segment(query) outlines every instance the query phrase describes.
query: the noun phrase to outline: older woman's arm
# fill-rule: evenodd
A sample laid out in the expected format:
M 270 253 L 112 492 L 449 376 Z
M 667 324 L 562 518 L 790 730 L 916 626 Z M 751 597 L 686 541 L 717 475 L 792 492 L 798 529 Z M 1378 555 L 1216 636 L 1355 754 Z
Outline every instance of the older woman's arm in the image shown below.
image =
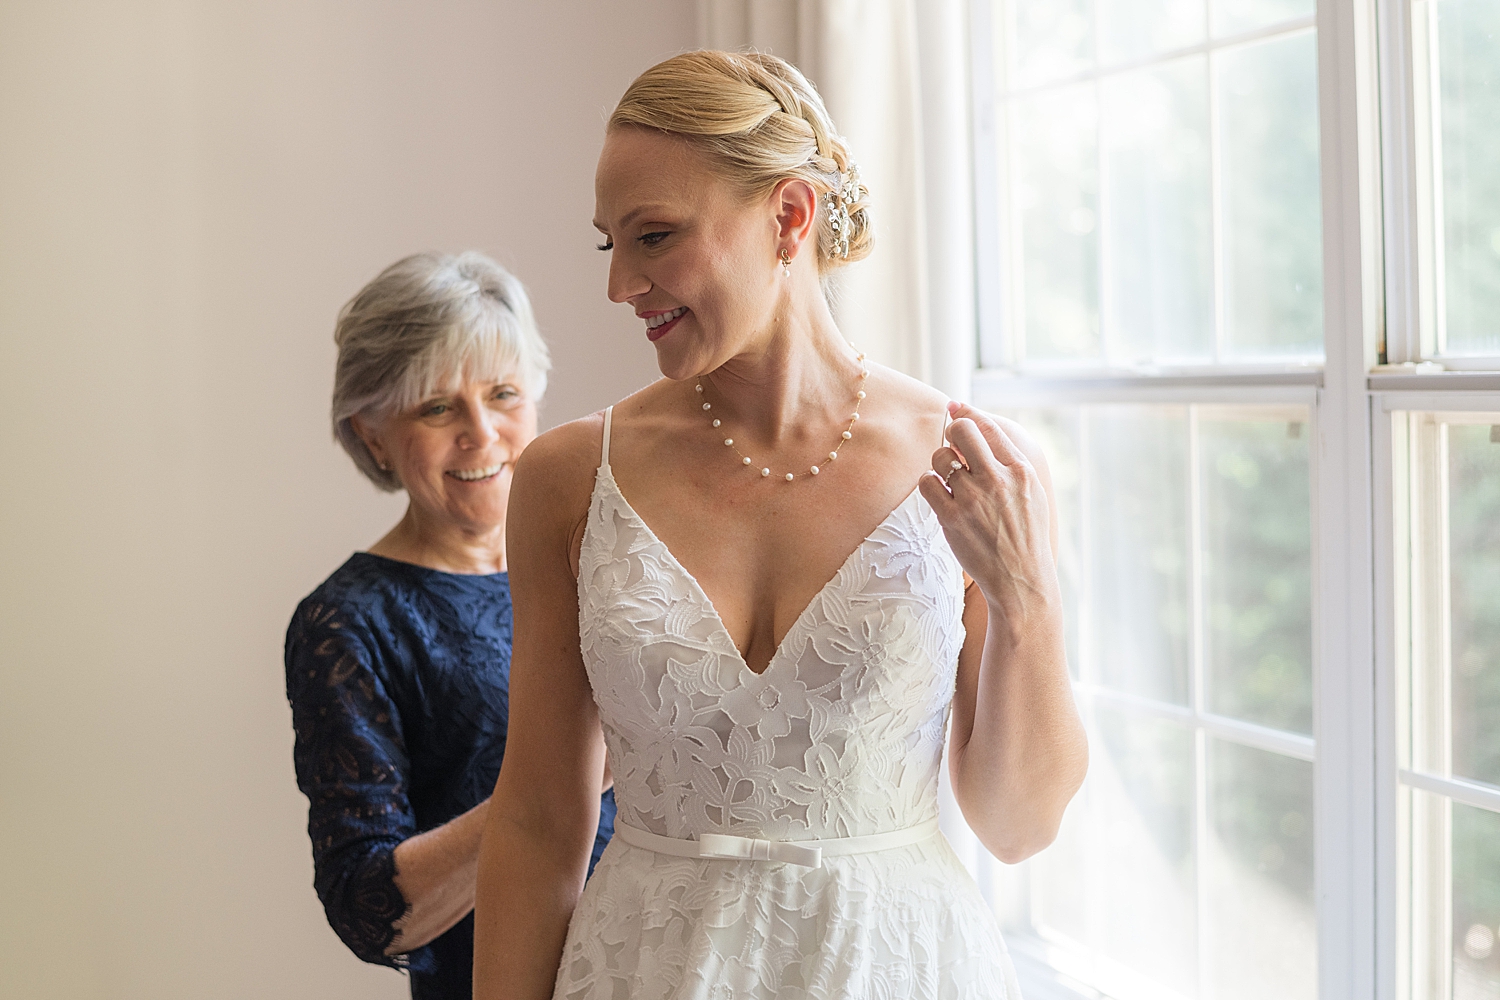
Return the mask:
M 397 846 L 395 853 L 396 870 L 395 883 L 410 906 L 407 914 L 396 923 L 398 934 L 387 949 L 387 954 L 399 954 L 425 945 L 448 930 L 474 908 L 480 844 L 488 813 L 489 798 L 442 826 L 410 838 Z M 601 790 L 606 792 L 612 783 L 607 773 Z M 613 827 L 604 826 L 601 836 L 606 837 Z M 600 837 L 595 837 L 595 855 Z
M 507 749 L 490 807 L 481 849 L 476 907 L 475 1000 L 542 1000 L 552 995 L 570 917 L 582 890 L 597 821 L 604 750 L 598 715 L 580 653 L 575 549 L 588 510 L 593 468 L 586 460 L 599 453 L 599 423 L 569 424 L 537 439 L 520 458 L 512 488 L 507 534 L 515 623 L 511 676 L 511 712 Z
M 397 934 L 385 951 L 392 955 L 408 952 L 427 944 L 454 926 L 473 909 L 479 849 L 488 803 L 488 799 L 440 826 L 405 840 L 395 848 L 395 884 L 408 904 L 408 911 L 395 924 Z
M 400 715 L 357 636 L 358 622 L 342 609 L 311 598 L 300 606 L 288 630 L 285 656 L 287 688 L 295 733 L 293 754 L 298 786 L 309 800 L 308 829 L 313 851 L 315 887 L 331 927 L 356 956 L 367 962 L 399 967 L 406 963 L 386 954 L 407 904 L 395 883 L 395 848 L 417 830 L 404 779 L 408 769 Z
M 472 909 L 474 873 L 483 818 L 483 805 L 420 835 L 407 793 L 408 762 L 400 714 L 359 637 L 360 621 L 338 608 L 311 601 L 299 609 L 288 632 L 286 652 L 287 686 L 296 736 L 294 759 L 299 786 L 309 800 L 309 833 L 313 842 L 315 885 L 331 926 L 358 958 L 373 963 L 425 970 L 427 956 L 418 950 L 451 927 Z

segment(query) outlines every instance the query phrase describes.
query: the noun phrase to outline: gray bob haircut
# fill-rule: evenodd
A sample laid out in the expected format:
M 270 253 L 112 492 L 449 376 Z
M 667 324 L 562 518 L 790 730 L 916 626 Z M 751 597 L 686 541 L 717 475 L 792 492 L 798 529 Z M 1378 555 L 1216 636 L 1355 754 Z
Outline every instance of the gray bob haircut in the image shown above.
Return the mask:
M 334 435 L 359 469 L 380 489 L 393 493 L 403 485 L 392 471 L 382 470 L 351 424 L 355 414 L 375 423 L 469 380 L 517 378 L 521 392 L 538 401 L 545 391 L 551 356 L 536 327 L 528 297 L 520 281 L 486 255 L 469 250 L 456 256 L 432 252 L 411 255 L 388 267 L 356 294 L 340 311 L 334 335 L 338 351 L 331 410 Z

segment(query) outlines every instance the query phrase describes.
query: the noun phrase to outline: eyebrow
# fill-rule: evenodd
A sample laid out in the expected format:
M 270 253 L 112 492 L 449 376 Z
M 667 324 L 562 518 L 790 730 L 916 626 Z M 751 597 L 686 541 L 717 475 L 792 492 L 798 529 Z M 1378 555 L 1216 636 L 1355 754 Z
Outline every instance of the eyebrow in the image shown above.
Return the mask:
M 629 224 L 642 215 L 663 208 L 663 204 L 655 203 L 650 203 L 638 207 L 627 213 L 620 221 L 620 228 L 627 228 Z M 592 224 L 600 231 L 608 236 L 608 231 L 603 224 L 596 220 Z

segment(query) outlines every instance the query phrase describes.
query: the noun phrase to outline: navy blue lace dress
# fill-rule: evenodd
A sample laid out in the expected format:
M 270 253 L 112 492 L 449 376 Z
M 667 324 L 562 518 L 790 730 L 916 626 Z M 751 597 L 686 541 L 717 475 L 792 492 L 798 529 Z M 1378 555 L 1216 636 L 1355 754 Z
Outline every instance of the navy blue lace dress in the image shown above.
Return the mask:
M 317 891 L 333 930 L 364 961 L 409 969 L 414 1000 L 469 1000 L 472 994 L 473 913 L 431 943 L 400 957 L 384 954 L 408 905 L 394 883 L 396 846 L 407 838 L 453 819 L 490 796 L 501 764 L 507 731 L 512 612 L 507 574 L 455 575 L 364 553 L 356 553 L 299 605 L 287 633 L 285 655 L 287 687 L 295 731 L 294 758 L 299 787 L 307 795 Z M 604 794 L 590 872 L 612 833 L 615 811 L 612 793 Z

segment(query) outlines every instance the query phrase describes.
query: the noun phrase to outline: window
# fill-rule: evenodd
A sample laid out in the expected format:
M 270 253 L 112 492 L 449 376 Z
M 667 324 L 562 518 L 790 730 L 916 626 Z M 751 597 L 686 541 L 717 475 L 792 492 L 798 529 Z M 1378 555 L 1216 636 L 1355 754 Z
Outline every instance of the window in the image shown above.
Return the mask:
M 1500 9 L 1495 0 L 971 0 L 979 368 L 972 383 L 977 404 L 1014 416 L 1041 438 L 1052 462 L 1064 524 L 1059 566 L 1069 614 L 1069 661 L 1092 746 L 1092 770 L 1053 847 L 1014 869 L 979 860 L 976 873 L 1002 919 L 1028 998 L 1347 998 L 1475 1000 L 1500 997 Z

